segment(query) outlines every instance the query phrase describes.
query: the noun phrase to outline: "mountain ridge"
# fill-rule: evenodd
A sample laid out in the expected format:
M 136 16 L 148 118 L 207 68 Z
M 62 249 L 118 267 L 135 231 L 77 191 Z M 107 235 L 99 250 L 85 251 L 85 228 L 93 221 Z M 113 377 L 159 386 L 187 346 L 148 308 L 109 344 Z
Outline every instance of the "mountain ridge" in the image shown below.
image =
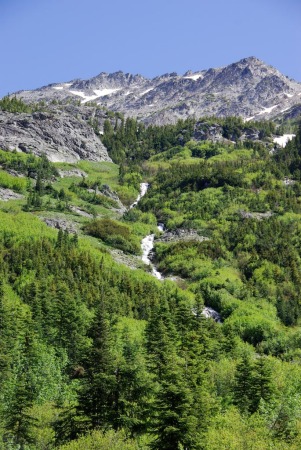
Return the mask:
M 22 98 L 25 102 L 47 101 L 73 99 L 79 100 L 83 104 L 92 102 L 116 112 L 120 112 L 127 116 L 134 116 L 146 123 L 158 124 L 174 123 L 179 119 L 191 116 L 200 117 L 211 115 L 222 117 L 233 115 L 240 116 L 247 120 L 271 119 L 282 114 L 294 106 L 301 103 L 301 84 L 284 75 L 272 66 L 266 64 L 253 55 L 226 66 L 193 72 L 189 70 L 182 75 L 173 72 L 160 75 L 150 79 L 138 74 L 132 74 L 119 71 L 112 73 L 102 72 L 92 78 L 85 80 L 78 79 L 62 83 L 55 83 L 30 91 L 18 91 L 15 95 Z

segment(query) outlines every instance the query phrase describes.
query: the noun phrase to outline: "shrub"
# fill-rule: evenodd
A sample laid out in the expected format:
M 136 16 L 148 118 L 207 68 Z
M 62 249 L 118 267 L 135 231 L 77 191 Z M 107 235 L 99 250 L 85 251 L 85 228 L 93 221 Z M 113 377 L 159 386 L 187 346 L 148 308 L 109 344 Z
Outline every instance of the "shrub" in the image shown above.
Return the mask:
M 129 253 L 138 254 L 140 253 L 140 245 L 138 240 L 132 235 L 129 227 L 121 224 L 116 221 L 109 219 L 99 219 L 91 222 L 84 227 L 84 231 L 88 234 L 102 240 L 106 243 L 122 250 Z

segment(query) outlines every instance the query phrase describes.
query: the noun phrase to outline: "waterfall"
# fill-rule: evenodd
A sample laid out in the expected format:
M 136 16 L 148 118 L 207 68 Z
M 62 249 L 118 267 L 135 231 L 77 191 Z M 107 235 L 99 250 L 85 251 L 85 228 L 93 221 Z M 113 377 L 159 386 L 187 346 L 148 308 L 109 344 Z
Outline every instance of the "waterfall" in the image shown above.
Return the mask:
M 149 256 L 154 246 L 154 242 L 155 234 L 151 234 L 143 238 L 141 242 L 142 253 L 142 261 L 147 265 L 151 266 L 152 271 L 152 275 L 158 279 L 162 280 L 163 278 L 162 274 L 157 270 L 150 260 Z M 213 309 L 209 307 L 204 307 L 202 314 L 207 318 L 213 318 L 216 322 L 221 323 L 221 317 L 219 313 Z M 145 195 L 149 187 L 149 183 L 140 183 L 140 192 L 136 200 L 130 207 L 131 208 L 135 207 L 143 196 Z M 158 223 L 157 226 L 158 230 L 162 232 L 164 231 L 165 227 L 163 223 Z

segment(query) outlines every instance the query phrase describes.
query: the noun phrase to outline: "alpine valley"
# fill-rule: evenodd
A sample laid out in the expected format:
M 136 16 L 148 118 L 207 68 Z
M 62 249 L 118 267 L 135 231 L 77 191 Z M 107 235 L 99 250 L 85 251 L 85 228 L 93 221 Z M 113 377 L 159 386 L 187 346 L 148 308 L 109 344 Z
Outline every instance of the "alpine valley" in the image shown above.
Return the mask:
M 118 72 L 111 74 L 102 73 L 91 79 L 59 82 L 31 91 L 19 91 L 0 100 L 0 450 L 223 450 L 300 450 L 301 442 L 301 84 L 252 56 L 225 67 L 148 78 Z

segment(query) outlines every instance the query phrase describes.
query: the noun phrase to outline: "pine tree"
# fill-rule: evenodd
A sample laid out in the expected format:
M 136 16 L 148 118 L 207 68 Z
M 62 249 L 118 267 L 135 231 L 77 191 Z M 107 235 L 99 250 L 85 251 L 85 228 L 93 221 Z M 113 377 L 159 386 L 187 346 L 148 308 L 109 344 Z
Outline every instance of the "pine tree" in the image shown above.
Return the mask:
M 150 320 L 147 329 L 147 345 L 149 354 L 150 366 L 156 375 L 157 390 L 155 396 L 153 408 L 151 428 L 155 438 L 151 445 L 152 450 L 174 450 L 191 447 L 195 430 L 196 420 L 192 410 L 193 398 L 192 392 L 189 388 L 185 375 L 185 360 L 178 355 L 178 336 L 171 318 L 171 314 L 167 303 L 164 298 Z
M 36 394 L 31 375 L 31 364 L 34 360 L 35 356 L 35 352 L 33 344 L 34 337 L 29 328 L 29 322 L 26 327 L 28 327 L 26 335 L 24 337 L 24 342 L 21 356 L 17 373 L 17 379 L 14 388 L 14 394 L 5 415 L 5 439 L 9 442 L 19 445 L 20 450 L 23 450 L 27 444 L 35 442 L 33 429 L 36 424 L 36 419 L 31 416 L 29 411 L 33 404 Z
M 270 401 L 274 391 L 272 380 L 272 369 L 269 360 L 263 356 L 256 360 L 254 367 L 252 379 L 252 401 L 250 406 L 250 410 L 252 413 L 257 411 L 260 403 L 261 399 L 267 402 Z
M 89 334 L 93 342 L 85 363 L 85 375 L 82 388 L 79 394 L 79 403 L 78 410 L 80 415 L 83 414 L 88 417 L 92 428 L 98 427 L 103 428 L 109 425 L 114 414 L 114 394 L 116 390 L 116 378 L 114 360 L 112 354 L 112 340 L 109 321 L 102 301 L 96 307 L 95 317 Z
M 191 406 L 193 401 L 193 397 L 185 382 L 182 363 L 174 353 L 170 353 L 166 361 L 166 365 L 161 374 L 161 380 L 159 389 L 155 398 L 152 431 L 156 438 L 151 445 L 152 450 L 175 450 L 185 448 L 189 448 L 195 431 L 195 418 L 191 411 Z
M 9 365 L 10 357 L 7 342 L 7 334 L 8 330 L 7 315 L 4 306 L 4 289 L 3 282 L 0 278 L 0 366 L 1 382 L 5 377 L 5 373 Z
M 253 366 L 248 355 L 244 354 L 239 364 L 237 365 L 235 377 L 234 398 L 234 402 L 238 407 L 242 413 L 249 413 L 251 409 L 253 392 Z
M 122 428 L 130 432 L 132 436 L 145 432 L 149 413 L 153 381 L 151 375 L 147 372 L 144 352 L 141 343 L 131 341 L 128 335 L 127 329 L 125 329 L 122 338 L 123 343 L 122 358 L 116 369 L 115 414 L 113 422 L 113 426 L 115 430 Z

